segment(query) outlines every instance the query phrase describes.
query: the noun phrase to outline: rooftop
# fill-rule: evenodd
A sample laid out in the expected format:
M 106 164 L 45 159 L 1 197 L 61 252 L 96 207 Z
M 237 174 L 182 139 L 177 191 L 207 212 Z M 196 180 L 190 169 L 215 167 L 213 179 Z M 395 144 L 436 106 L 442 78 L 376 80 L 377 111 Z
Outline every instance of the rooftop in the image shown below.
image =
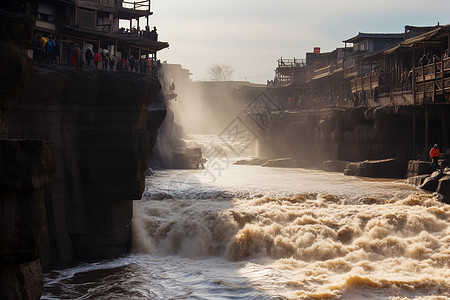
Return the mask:
M 406 34 L 402 33 L 362 33 L 360 31 L 358 35 L 343 41 L 345 43 L 357 43 L 363 40 L 368 39 L 404 39 Z

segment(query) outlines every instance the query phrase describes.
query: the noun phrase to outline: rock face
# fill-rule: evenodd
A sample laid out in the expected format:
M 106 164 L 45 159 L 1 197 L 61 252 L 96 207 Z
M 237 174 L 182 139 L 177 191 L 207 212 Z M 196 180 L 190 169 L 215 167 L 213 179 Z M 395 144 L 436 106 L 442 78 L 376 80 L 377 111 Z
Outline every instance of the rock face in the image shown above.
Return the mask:
M 200 147 L 189 147 L 183 139 L 185 136 L 184 132 L 181 126 L 175 122 L 175 117 L 174 112 L 168 107 L 165 121 L 159 129 L 159 135 L 158 140 L 154 148 L 153 147 L 154 153 L 150 162 L 150 166 L 153 168 L 178 169 L 198 169 L 203 167 L 202 153 Z M 167 102 L 166 97 L 160 93 L 157 98 L 157 103 L 149 108 L 152 111 L 155 107 L 160 107 L 159 103 L 163 103 Z
M 140 199 L 145 183 L 145 174 L 150 156 L 152 140 L 156 137 L 157 128 L 147 128 L 148 106 L 159 90 L 159 84 L 156 78 L 134 73 L 91 71 L 52 65 L 41 65 L 35 67 L 26 88 L 21 90 L 5 106 L 3 112 L 3 125 L 6 137 L 33 138 L 42 138 L 56 142 L 56 154 L 57 168 L 54 180 L 46 199 L 48 219 L 48 233 L 43 262 L 57 262 L 68 261 L 74 258 L 106 258 L 126 253 L 129 249 L 132 206 L 131 200 Z M 165 113 L 163 110 L 151 113 L 157 120 L 154 125 L 159 125 Z
M 407 165 L 404 161 L 399 161 L 393 158 L 388 159 L 380 160 L 366 160 L 362 162 L 347 163 L 346 168 L 344 170 L 344 175 L 353 175 L 365 177 L 390 178 L 402 178 L 406 175 Z
M 428 174 L 432 174 L 433 170 L 431 162 L 427 161 L 413 160 L 408 161 L 408 166 L 407 177 L 413 177 Z
M 311 162 L 304 160 L 296 160 L 289 158 L 279 158 L 277 159 L 269 160 L 263 164 L 261 165 L 264 167 L 273 167 L 292 168 L 306 168 L 311 166 Z
M 46 186 L 50 183 L 51 176 L 55 170 L 54 144 L 48 141 L 36 140 L 14 140 L 0 139 L 0 251 L 0 299 L 39 299 L 42 291 L 43 279 L 40 261 L 43 236 L 46 230 L 45 195 Z
M 312 111 L 301 111 L 294 113 L 284 112 L 279 116 L 271 115 L 266 123 L 270 124 L 265 134 L 265 139 L 261 140 L 259 147 L 260 151 L 259 156 L 264 157 L 289 157 L 293 159 L 310 161 L 317 167 L 323 167 L 323 161 L 352 161 L 381 160 L 392 157 L 399 161 L 407 161 L 413 150 L 408 146 L 412 144 L 412 133 L 410 129 L 412 122 L 412 109 L 407 107 L 379 107 L 375 108 L 331 109 Z M 327 164 L 325 166 L 337 171 L 341 166 Z
M 8 77 L 8 84 L 0 84 L 0 138 L 11 139 L 39 139 L 53 142 L 56 168 L 52 183 L 45 193 L 45 213 L 42 201 L 40 209 L 36 209 L 34 218 L 48 221 L 43 240 L 43 249 L 41 260 L 43 264 L 65 262 L 77 258 L 108 258 L 129 252 L 131 237 L 132 200 L 141 198 L 145 183 L 145 173 L 158 130 L 166 114 L 164 109 L 149 112 L 148 107 L 160 90 L 160 85 L 156 77 L 135 73 L 77 69 L 60 65 L 33 65 L 26 55 L 26 47 L 32 39 L 32 19 L 1 12 L 0 20 L 2 37 L 0 63 L 3 77 Z M 26 214 L 18 206 L 13 215 Z M 33 265 L 20 265 L 20 267 L 33 269 Z M 11 274 L 18 270 L 17 263 Z M 32 263 L 40 256 L 34 255 Z M 50 163 L 46 168 L 53 169 Z M 13 245 L 7 244 L 8 249 Z
M 443 195 L 443 202 L 450 204 L 450 172 L 448 172 L 446 176 L 442 177 L 439 181 L 439 183 L 436 192 L 437 192 L 442 195 Z

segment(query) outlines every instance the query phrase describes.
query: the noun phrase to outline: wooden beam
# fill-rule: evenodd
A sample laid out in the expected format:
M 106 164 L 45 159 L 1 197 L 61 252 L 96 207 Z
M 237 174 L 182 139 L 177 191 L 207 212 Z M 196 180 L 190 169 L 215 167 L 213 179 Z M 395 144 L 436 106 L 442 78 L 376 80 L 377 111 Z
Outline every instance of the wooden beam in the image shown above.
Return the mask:
M 447 133 L 446 120 L 445 115 L 446 117 L 446 111 L 445 106 L 442 110 L 441 108 L 442 118 L 442 135 L 441 148 L 442 150 L 446 150 L 447 148 L 447 138 L 446 140 Z
M 429 137 L 428 135 L 429 119 L 428 104 L 425 104 L 425 152 L 424 154 L 426 155 L 428 150 L 429 144 L 428 145 L 429 141 L 428 139 Z
M 417 158 L 416 157 L 416 109 L 416 99 L 415 80 L 415 48 L 413 45 L 412 64 L 412 84 L 413 102 L 413 150 L 413 159 Z

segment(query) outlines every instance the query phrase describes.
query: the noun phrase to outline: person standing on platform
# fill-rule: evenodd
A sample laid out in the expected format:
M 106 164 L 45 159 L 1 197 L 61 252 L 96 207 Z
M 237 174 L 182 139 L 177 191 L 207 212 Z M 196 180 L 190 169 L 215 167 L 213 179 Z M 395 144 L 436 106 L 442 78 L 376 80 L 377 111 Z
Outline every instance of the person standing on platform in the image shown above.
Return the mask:
M 433 148 L 430 151 L 430 156 L 432 160 L 432 166 L 433 170 L 437 170 L 439 167 L 438 162 L 440 155 L 440 151 L 437 144 L 435 144 Z

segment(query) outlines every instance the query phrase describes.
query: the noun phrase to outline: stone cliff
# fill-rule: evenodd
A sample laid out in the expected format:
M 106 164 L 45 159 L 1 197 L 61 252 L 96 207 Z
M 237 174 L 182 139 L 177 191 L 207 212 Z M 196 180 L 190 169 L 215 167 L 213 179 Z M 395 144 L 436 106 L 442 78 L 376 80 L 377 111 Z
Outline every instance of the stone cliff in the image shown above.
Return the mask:
M 59 65 L 33 64 L 26 54 L 27 45 L 31 42 L 33 20 L 1 11 L 0 31 L 2 35 L 0 47 L 0 65 L 2 69 L 0 92 L 0 139 L 38 140 L 45 145 L 49 140 L 53 145 L 55 172 L 50 186 L 45 192 L 45 212 L 43 198 L 41 204 L 23 205 L 5 210 L 5 214 L 11 215 L 13 220 L 19 215 L 36 221 L 38 231 L 44 227 L 43 241 L 33 239 L 34 255 L 25 260 L 39 265 L 39 257 L 43 243 L 41 260 L 44 264 L 64 262 L 77 258 L 105 258 L 114 257 L 128 252 L 130 248 L 131 234 L 132 200 L 140 199 L 145 185 L 145 173 L 158 130 L 166 114 L 165 109 L 148 111 L 148 107 L 161 89 L 157 77 L 134 73 L 76 69 Z M 22 260 L 13 260 L 7 250 L 0 252 L 2 272 L 6 263 L 11 265 L 10 272 L 2 278 L 10 278 L 17 268 L 22 268 Z M 1 244 L 7 249 L 18 245 L 17 252 L 29 236 L 18 234 L 14 243 Z M 3 159 L 1 163 L 8 164 L 7 171 L 14 171 L 18 161 Z M 27 232 L 28 225 L 21 222 L 15 224 L 15 232 Z M 2 219 L 1 227 L 7 232 L 12 225 Z M 21 297 L 22 290 L 15 298 L 37 298 L 36 294 L 26 297 Z M 43 185 L 35 185 L 38 190 L 44 195 Z M 5 149 L 17 149 L 3 147 L 0 156 L 5 157 Z M 21 285 L 13 280 L 9 287 Z M 43 169 L 51 170 L 51 162 Z M 30 277 L 37 277 L 29 271 Z M 30 173 L 38 174 L 38 169 Z M 10 176 L 5 173 L 2 179 Z M 20 184 L 16 189 L 21 190 Z
M 288 157 L 300 160 L 305 160 L 317 167 L 322 167 L 322 162 L 326 160 L 351 161 L 376 160 L 387 158 L 394 158 L 406 162 L 413 154 L 413 107 L 395 107 L 360 108 L 348 109 L 327 109 L 314 111 L 284 112 L 278 115 L 272 115 L 269 121 L 270 125 L 266 133 L 265 138 L 260 141 L 260 157 Z M 424 139 L 418 133 L 416 139 Z M 416 153 L 420 153 L 421 149 L 416 148 Z M 406 175 L 406 167 L 403 175 Z
M 39 298 L 42 289 L 43 279 L 40 260 L 43 236 L 46 231 L 45 190 L 55 169 L 54 144 L 48 141 L 36 140 L 12 140 L 0 139 L 0 283 L 0 299 L 34 299 Z

